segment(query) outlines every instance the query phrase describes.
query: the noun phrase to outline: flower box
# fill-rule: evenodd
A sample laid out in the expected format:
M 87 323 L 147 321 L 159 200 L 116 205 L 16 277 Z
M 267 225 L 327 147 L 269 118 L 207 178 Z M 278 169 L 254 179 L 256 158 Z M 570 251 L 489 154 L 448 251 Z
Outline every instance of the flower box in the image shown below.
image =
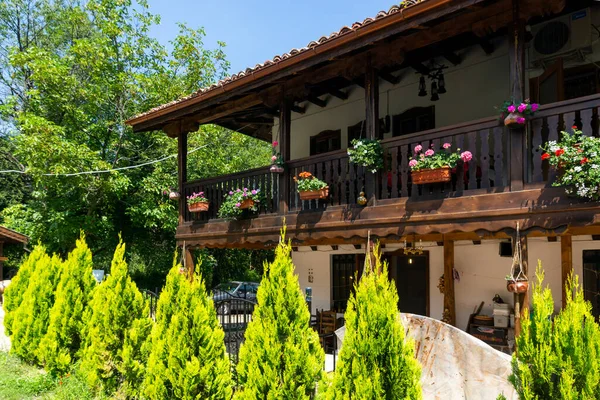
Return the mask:
M 255 203 L 253 199 L 249 198 L 242 201 L 239 208 L 242 209 L 249 209 L 253 207 Z
M 526 293 L 528 289 L 528 281 L 526 280 L 507 280 L 507 290 L 512 293 Z
M 449 182 L 451 181 L 451 168 L 448 166 L 435 169 L 426 169 L 414 171 L 411 172 L 412 180 L 413 184 L 419 185 L 422 184 Z
M 317 190 L 303 191 L 299 191 L 299 196 L 301 200 L 305 200 L 324 199 L 328 198 L 329 194 L 329 187 L 325 187 L 325 188 Z
M 204 212 L 208 211 L 210 203 L 208 202 L 197 202 L 195 203 L 191 203 L 193 204 L 188 203 L 188 210 L 191 212 Z

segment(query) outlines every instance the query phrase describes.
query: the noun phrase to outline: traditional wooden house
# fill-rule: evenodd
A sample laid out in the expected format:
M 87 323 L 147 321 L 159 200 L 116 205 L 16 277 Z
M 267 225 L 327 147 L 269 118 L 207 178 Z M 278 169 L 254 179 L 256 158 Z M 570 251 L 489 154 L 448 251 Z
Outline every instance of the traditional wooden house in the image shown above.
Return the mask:
M 589 136 L 598 136 L 598 108 L 600 104 L 600 3 L 589 0 L 409 0 L 379 14 L 232 76 L 177 101 L 157 107 L 128 121 L 136 132 L 161 130 L 178 142 L 180 202 L 177 241 L 188 248 L 201 247 L 267 248 L 277 243 L 284 220 L 294 247 L 293 257 L 302 288 L 312 288 L 312 308 L 344 312 L 355 274 L 361 267 L 368 234 L 381 242 L 399 291 L 401 310 L 443 319 L 464 330 L 475 307 L 484 301 L 484 312 L 491 313 L 492 299 L 496 294 L 513 304 L 505 279 L 511 268 L 517 223 L 520 227 L 521 254 L 530 276 L 538 259 L 543 262 L 547 282 L 560 299 L 561 287 L 572 269 L 583 279 L 587 297 L 593 302 L 596 315 L 600 314 L 600 203 L 566 195 L 564 188 L 551 186 L 557 174 L 541 156 L 540 145 L 559 138 L 562 132 L 576 126 Z M 282 173 L 271 172 L 268 159 L 263 168 L 197 181 L 187 181 L 187 136 L 204 124 L 217 124 L 277 145 L 285 168 Z M 450 182 L 417 185 L 409 167 L 415 146 L 438 148 L 444 143 L 472 152 L 472 158 L 451 171 Z M 261 190 L 268 195 L 257 216 L 233 221 L 219 219 L 217 214 L 226 194 L 242 188 Z M 374 173 L 350 162 L 347 151 L 355 138 L 381 139 L 384 166 Z M 542 104 L 535 114 L 513 129 L 505 127 L 496 108 L 506 101 L 528 99 Z M 305 170 L 329 184 L 328 198 L 318 200 L 301 200 L 293 177 Z M 211 202 L 207 212 L 191 213 L 186 206 L 186 196 L 202 190 Z

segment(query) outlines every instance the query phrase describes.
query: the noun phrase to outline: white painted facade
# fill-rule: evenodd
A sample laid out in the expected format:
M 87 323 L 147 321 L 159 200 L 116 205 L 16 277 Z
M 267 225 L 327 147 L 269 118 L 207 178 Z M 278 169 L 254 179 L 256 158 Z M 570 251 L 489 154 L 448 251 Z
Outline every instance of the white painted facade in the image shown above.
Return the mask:
M 497 293 L 508 303 L 513 304 L 513 295 L 507 291 L 505 277 L 510 271 L 512 258 L 499 256 L 499 240 L 483 240 L 480 245 L 475 245 L 470 241 L 455 241 L 455 268 L 460 276 L 460 280 L 455 282 L 456 320 L 457 327 L 464 330 L 467 326 L 469 316 L 482 300 L 485 303 L 482 313 L 492 315 L 492 299 Z M 356 250 L 353 245 L 340 245 L 337 251 L 332 251 L 330 246 L 317 246 L 317 251 L 313 251 L 310 247 L 300 247 L 291 254 L 303 293 L 307 287 L 312 287 L 312 309 L 331 309 L 331 256 L 335 254 L 362 254 L 365 250 Z M 562 304 L 561 293 L 561 270 L 560 239 L 556 242 L 548 242 L 546 238 L 528 238 L 530 278 L 533 282 L 535 267 L 539 259 L 542 263 L 545 273 L 545 284 L 551 288 L 555 302 L 555 309 L 559 310 Z M 429 303 L 430 317 L 441 320 L 443 311 L 443 296 L 437 287 L 439 278 L 443 273 L 443 248 L 434 242 L 423 242 L 424 249 L 429 252 Z M 593 241 L 590 236 L 573 236 L 573 266 L 575 274 L 579 276 L 579 281 L 582 282 L 583 266 L 583 250 L 600 250 L 600 241 Z M 399 244 L 386 244 L 385 252 L 395 252 L 403 245 Z M 311 273 L 313 282 L 308 281 Z

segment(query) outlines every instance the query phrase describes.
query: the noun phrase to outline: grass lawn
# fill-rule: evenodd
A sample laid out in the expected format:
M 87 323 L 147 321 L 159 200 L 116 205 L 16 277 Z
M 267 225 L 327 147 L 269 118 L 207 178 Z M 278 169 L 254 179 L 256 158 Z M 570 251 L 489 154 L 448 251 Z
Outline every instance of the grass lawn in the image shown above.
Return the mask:
M 41 370 L 23 363 L 17 358 L 5 352 L 0 352 L 0 399 L 6 400 L 40 399 L 85 400 L 100 400 L 100 397 L 94 397 L 85 384 L 78 377 L 70 375 L 62 378 L 53 378 Z

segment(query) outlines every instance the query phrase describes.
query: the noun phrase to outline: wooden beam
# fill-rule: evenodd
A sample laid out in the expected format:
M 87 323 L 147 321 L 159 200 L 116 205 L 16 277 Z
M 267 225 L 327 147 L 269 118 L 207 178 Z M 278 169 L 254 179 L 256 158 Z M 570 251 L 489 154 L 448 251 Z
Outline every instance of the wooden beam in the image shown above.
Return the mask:
M 416 71 L 421 74 L 426 75 L 430 73 L 430 69 L 421 63 L 414 63 L 409 66 L 412 68 Z
M 479 42 L 479 45 L 486 54 L 486 55 L 490 55 L 494 53 L 495 49 L 495 46 L 486 38 L 481 38 Z
M 437 241 L 436 244 L 441 247 L 444 246 L 444 242 L 442 241 Z
M 518 19 L 519 9 L 518 0 L 512 0 L 514 19 L 510 28 L 508 36 L 509 50 L 509 77 L 511 98 L 515 101 L 522 101 L 524 96 L 525 48 L 524 36 L 525 28 L 524 21 Z M 525 125 L 509 129 L 510 143 L 510 159 L 509 163 L 510 171 L 509 178 L 511 191 L 518 191 L 523 190 L 524 184 L 524 149 L 526 148 L 525 131 Z
M 571 294 L 566 292 L 566 286 L 565 286 L 572 275 L 573 267 L 572 235 L 565 235 L 561 237 L 561 278 L 562 288 L 562 308 L 566 307 L 567 296 Z
M 600 240 L 600 235 L 592 235 L 592 240 Z
M 327 102 L 326 101 L 321 99 L 318 97 L 313 95 L 309 95 L 307 99 L 310 102 L 322 108 L 324 108 L 327 106 Z
M 481 240 L 474 240 L 472 241 L 473 245 L 481 245 Z
M 316 252 L 314 251 L 318 251 L 318 246 L 314 245 L 312 245 L 311 247 L 310 245 L 311 251 Z
M 329 88 L 328 91 L 328 93 L 335 97 L 339 98 L 341 100 L 347 100 L 348 98 L 348 94 L 338 89 L 333 88 Z
M 187 270 L 190 281 L 193 281 L 194 278 L 195 268 L 193 256 L 191 249 L 187 246 L 185 249 L 185 266 Z
M 557 242 L 557 236 L 548 236 L 547 239 L 548 242 Z
M 291 111 L 292 103 L 282 92 L 280 105 L 279 130 L 279 148 L 281 156 L 284 162 L 288 162 L 290 159 L 291 124 Z M 290 184 L 289 169 L 286 168 L 285 172 L 279 175 L 279 200 L 278 211 L 280 215 L 286 214 L 289 211 L 288 196 L 290 189 Z
M 191 117 L 196 123 L 201 124 L 210 123 L 221 118 L 247 109 L 264 103 L 264 99 L 258 94 L 251 94 L 215 107 L 210 109 L 199 112 Z
M 443 312 L 446 322 L 451 325 L 456 326 L 455 294 L 454 285 L 454 261 L 455 263 L 454 254 L 454 241 L 444 239 L 444 244 L 444 305 Z
M 338 245 L 331 245 L 332 252 L 333 251 L 337 251 L 339 247 Z
M 359 77 L 351 80 L 352 83 L 359 86 L 360 87 L 364 89 L 365 88 L 364 75 L 363 77 Z
M 188 138 L 188 132 L 180 132 L 177 137 L 178 143 L 178 189 L 180 194 L 179 203 L 179 226 L 185 222 L 186 200 L 186 195 L 184 192 L 184 186 L 187 181 L 187 166 Z
M 459 65 L 462 61 L 462 59 L 460 56 L 453 52 L 448 52 L 444 54 L 444 58 L 447 60 L 455 66 Z
M 292 105 L 290 109 L 294 112 L 297 113 L 301 114 L 305 114 L 306 110 L 305 107 L 303 107 L 296 105 Z
M 380 71 L 379 73 L 379 77 L 385 80 L 393 85 L 395 85 L 399 83 L 401 79 L 401 77 L 392 75 L 392 74 L 388 72 Z
M 365 78 L 365 108 L 366 118 L 365 122 L 366 134 L 366 139 L 380 139 L 379 103 L 379 84 L 378 75 L 372 63 L 372 58 L 368 56 L 367 60 Z M 365 177 L 365 190 L 368 201 L 367 205 L 372 206 L 376 205 L 377 181 L 374 174 L 370 172 L 366 172 Z
M 354 244 L 354 248 L 357 250 L 360 250 L 362 245 L 360 244 Z
M 514 294 L 514 304 L 519 304 L 519 316 L 515 315 L 515 336 L 519 336 L 521 328 L 521 319 L 525 314 L 529 312 L 529 290 L 525 293 L 521 294 Z M 521 245 L 521 252 L 523 268 L 523 272 L 529 277 L 531 284 L 531 278 L 528 274 L 529 271 L 528 266 L 528 242 L 526 236 L 521 235 L 520 239 Z
M 293 246 L 292 249 L 293 252 L 297 252 L 298 251 L 298 247 L 297 246 Z

